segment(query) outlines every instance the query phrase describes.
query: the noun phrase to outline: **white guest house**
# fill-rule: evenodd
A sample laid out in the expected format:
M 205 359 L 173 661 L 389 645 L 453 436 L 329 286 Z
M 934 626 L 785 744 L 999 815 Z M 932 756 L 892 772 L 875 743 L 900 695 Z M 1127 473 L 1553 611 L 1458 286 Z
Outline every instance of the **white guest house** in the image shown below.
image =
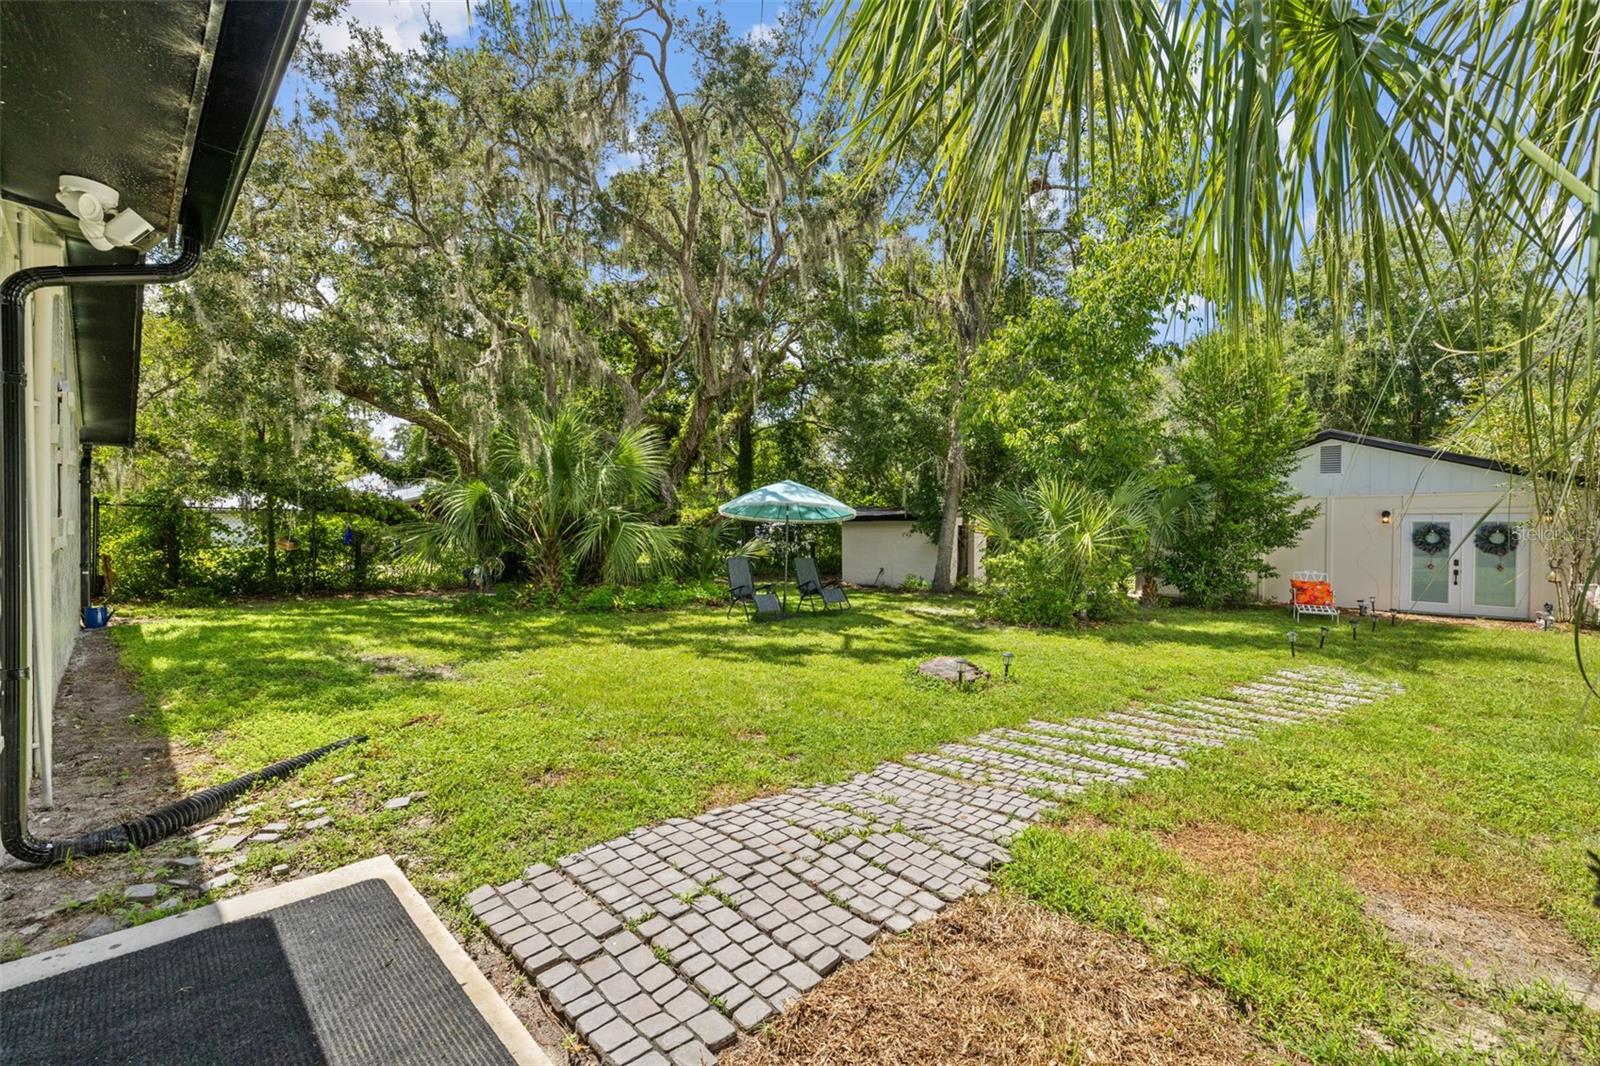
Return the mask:
M 1547 557 L 1527 492 L 1515 470 L 1495 460 L 1338 430 L 1324 430 L 1300 450 L 1299 464 L 1289 481 L 1320 512 L 1297 545 L 1276 552 L 1268 559 L 1279 575 L 1261 582 L 1258 594 L 1266 601 L 1288 602 L 1290 574 L 1308 570 L 1327 574 L 1339 607 L 1355 608 L 1361 598 L 1386 611 L 1528 620 L 1556 599 Z

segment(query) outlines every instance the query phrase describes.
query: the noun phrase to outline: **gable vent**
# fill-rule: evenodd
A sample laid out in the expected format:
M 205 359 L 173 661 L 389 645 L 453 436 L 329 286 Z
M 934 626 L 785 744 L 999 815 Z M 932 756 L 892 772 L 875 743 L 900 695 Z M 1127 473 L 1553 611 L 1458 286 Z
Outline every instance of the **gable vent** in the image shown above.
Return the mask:
M 1325 445 L 1320 448 L 1320 474 L 1340 474 L 1342 469 L 1342 446 L 1338 444 Z

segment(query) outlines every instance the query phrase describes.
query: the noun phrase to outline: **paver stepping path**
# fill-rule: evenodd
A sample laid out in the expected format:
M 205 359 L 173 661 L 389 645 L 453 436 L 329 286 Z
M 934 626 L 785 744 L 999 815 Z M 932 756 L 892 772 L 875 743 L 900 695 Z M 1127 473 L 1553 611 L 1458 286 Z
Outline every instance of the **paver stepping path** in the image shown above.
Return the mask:
M 901 933 L 966 895 L 988 890 L 987 870 L 1009 860 L 1008 843 L 1042 813 L 1093 784 L 1131 784 L 1158 770 L 1182 770 L 1184 753 L 1254 738 L 1260 730 L 1314 722 L 1394 693 L 1398 688 L 1331 669 L 1286 669 L 1216 697 L 985 731 L 970 740 L 881 765 L 840 784 L 802 788 L 638 830 L 525 872 L 521 879 L 472 891 L 466 901 L 499 945 L 531 976 L 560 1015 L 607 1064 L 711 1063 L 718 1051 L 792 1003 L 840 964 L 862 959 L 882 932 Z

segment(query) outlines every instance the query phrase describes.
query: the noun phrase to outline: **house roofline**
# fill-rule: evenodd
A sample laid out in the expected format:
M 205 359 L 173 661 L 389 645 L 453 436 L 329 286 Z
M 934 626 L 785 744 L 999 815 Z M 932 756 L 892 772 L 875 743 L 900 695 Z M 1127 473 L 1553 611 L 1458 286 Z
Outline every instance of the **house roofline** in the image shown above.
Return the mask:
M 1484 469 L 1519 476 L 1525 474 L 1524 469 L 1496 460 L 1443 449 L 1433 448 L 1345 430 L 1325 429 L 1320 431 L 1302 447 L 1308 447 L 1331 441 L 1351 443 L 1407 454 L 1427 459 Z

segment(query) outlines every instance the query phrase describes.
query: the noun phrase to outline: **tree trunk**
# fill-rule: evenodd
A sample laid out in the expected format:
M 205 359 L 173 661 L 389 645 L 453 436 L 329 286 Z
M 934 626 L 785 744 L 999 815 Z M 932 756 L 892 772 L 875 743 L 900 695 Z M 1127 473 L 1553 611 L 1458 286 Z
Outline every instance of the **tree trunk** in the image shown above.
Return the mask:
M 172 506 L 168 512 L 163 531 L 163 542 L 166 574 L 168 585 L 175 588 L 179 586 L 182 580 L 181 545 L 181 532 L 183 516 L 183 505 L 179 503 Z
M 931 586 L 935 592 L 947 593 L 954 590 L 956 566 L 955 554 L 962 512 L 961 501 L 966 472 L 962 417 L 971 354 L 982 338 L 985 330 L 982 300 L 983 279 L 974 276 L 973 267 L 965 266 L 960 280 L 959 299 L 954 310 L 954 323 L 958 339 L 953 386 L 947 423 L 947 452 L 945 460 L 943 501 L 937 558 Z
M 965 451 L 961 433 L 958 396 L 948 420 L 949 444 L 945 461 L 943 502 L 936 563 L 931 584 L 934 592 L 947 593 L 954 590 L 955 550 L 961 515 L 961 496 L 965 473 Z
M 306 527 L 309 531 L 309 535 L 305 553 L 306 565 L 303 587 L 306 591 L 314 591 L 316 587 L 316 573 L 318 562 L 318 529 L 316 512 L 312 511 L 307 517 Z
M 698 458 L 703 444 L 715 401 L 703 389 L 696 394 L 691 411 L 682 428 L 667 473 L 666 482 L 663 486 L 665 501 L 671 509 L 677 509 L 678 487 Z
M 276 589 L 277 565 L 276 519 L 275 499 L 268 494 L 265 498 L 266 517 L 265 528 L 266 552 L 266 581 L 269 591 Z
M 754 467 L 752 413 L 746 410 L 738 419 L 737 428 L 736 494 L 742 495 L 754 489 Z

